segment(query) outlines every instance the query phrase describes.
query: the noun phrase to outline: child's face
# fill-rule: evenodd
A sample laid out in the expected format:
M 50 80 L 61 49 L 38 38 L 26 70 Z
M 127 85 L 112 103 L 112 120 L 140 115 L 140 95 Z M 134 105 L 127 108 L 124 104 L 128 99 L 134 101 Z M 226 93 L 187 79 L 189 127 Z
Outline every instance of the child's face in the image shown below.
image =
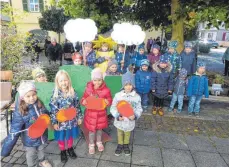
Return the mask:
M 165 68 L 167 67 L 167 63 L 160 63 L 159 66 L 164 69 Z
M 104 51 L 108 51 L 108 46 L 104 45 L 103 44 L 101 50 L 102 48 L 102 51 L 106 52 Z
M 141 48 L 139 51 L 139 54 L 143 55 L 145 51 L 145 50 Z
M 143 71 L 147 71 L 148 70 L 148 66 L 146 65 L 142 65 L 142 67 L 141 67 Z
M 204 75 L 205 69 L 206 71 L 205 67 L 199 67 L 197 71 L 198 73 L 202 75 L 203 73 Z
M 115 65 L 110 66 L 109 70 L 112 72 L 116 72 L 117 70 L 117 65 L 113 64 Z
M 132 84 L 126 84 L 124 87 L 124 89 L 126 93 L 130 93 L 133 89 L 133 88 Z
M 37 93 L 34 91 L 28 91 L 30 92 L 26 93 L 23 99 L 24 99 L 25 103 L 30 104 L 34 104 L 37 100 Z
M 92 47 L 90 44 L 86 44 L 88 45 L 84 45 L 86 46 L 84 47 L 86 52 L 87 52 L 87 53 L 91 51 Z
M 82 60 L 80 59 L 75 59 L 74 61 L 74 65 L 82 65 Z
M 47 82 L 47 79 L 45 75 L 43 74 L 39 75 L 36 79 L 36 82 Z
M 155 48 L 154 47 L 152 51 L 154 55 L 158 55 L 159 54 L 159 50 Z
M 185 52 L 188 53 L 190 53 L 192 49 L 188 47 L 189 48 L 185 48 Z
M 61 75 L 58 79 L 58 84 L 60 88 L 60 89 L 64 90 L 68 89 L 69 85 L 69 80 L 66 75 L 62 74 L 64 75 Z
M 169 50 L 167 50 L 171 53 L 174 53 L 175 51 L 175 49 L 173 48 L 169 48 Z
M 92 80 L 95 90 L 96 89 L 97 89 L 102 85 L 103 81 L 103 79 L 96 79 Z
M 124 47 L 120 46 L 119 46 L 118 50 L 120 53 L 124 53 Z

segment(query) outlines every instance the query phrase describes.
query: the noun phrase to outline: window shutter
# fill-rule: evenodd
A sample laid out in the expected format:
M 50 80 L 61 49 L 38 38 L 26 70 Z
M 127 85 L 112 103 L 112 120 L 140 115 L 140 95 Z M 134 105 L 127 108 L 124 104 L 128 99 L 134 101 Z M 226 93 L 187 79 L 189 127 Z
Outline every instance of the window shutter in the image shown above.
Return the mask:
M 28 0 L 23 0 L 23 10 L 28 12 L 29 11 L 28 8 Z
M 39 7 L 41 13 L 44 9 L 44 4 L 43 0 L 39 0 Z

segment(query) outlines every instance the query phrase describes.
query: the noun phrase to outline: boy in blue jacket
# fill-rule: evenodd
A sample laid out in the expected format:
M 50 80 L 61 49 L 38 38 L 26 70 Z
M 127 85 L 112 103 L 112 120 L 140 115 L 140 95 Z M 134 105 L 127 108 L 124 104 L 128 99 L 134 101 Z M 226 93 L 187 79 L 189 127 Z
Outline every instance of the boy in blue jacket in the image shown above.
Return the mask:
M 136 90 L 138 94 L 139 94 L 141 98 L 141 102 L 144 112 L 147 112 L 148 104 L 148 95 L 151 89 L 151 86 L 152 74 L 148 69 L 149 65 L 149 61 L 146 59 L 142 59 L 140 65 L 140 70 L 138 70 L 135 76 L 135 80 Z
M 199 62 L 197 65 L 197 72 L 193 75 L 191 77 L 188 82 L 188 91 L 189 101 L 188 110 L 189 116 L 192 116 L 193 111 L 197 117 L 199 117 L 200 107 L 200 103 L 203 96 L 204 94 L 207 99 L 209 96 L 208 83 L 208 79 L 205 73 L 205 69 L 206 67 L 204 63 L 203 62 Z
M 139 45 L 138 50 L 138 52 L 136 52 L 132 60 L 132 62 L 135 66 L 135 72 L 140 69 L 141 60 L 146 59 L 147 59 L 147 56 L 145 54 L 145 50 L 144 45 Z
M 120 72 L 122 74 L 126 73 L 126 69 L 131 63 L 130 58 L 130 54 L 127 50 L 125 53 L 125 57 L 124 55 L 125 45 L 123 44 L 119 44 L 118 46 L 118 50 L 115 55 L 115 58 L 118 63 L 118 72 Z M 123 58 L 124 56 L 124 60 Z

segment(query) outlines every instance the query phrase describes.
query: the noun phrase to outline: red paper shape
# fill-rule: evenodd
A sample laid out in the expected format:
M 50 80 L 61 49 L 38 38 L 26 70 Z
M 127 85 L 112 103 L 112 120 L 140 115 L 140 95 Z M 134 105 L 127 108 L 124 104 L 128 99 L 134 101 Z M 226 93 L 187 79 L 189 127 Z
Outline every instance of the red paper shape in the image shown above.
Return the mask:
M 105 99 L 101 98 L 98 98 L 94 96 L 90 96 L 86 98 L 86 103 L 87 101 L 86 107 L 87 109 L 96 110 L 104 110 L 106 107 L 107 106 L 105 102 Z
M 44 133 L 50 123 L 50 118 L 47 114 L 43 114 L 41 115 L 40 115 L 36 121 L 29 127 L 28 132 L 28 136 L 33 139 L 35 139 L 41 137 Z
M 130 103 L 124 100 L 120 101 L 119 101 L 117 105 L 118 112 L 122 115 L 120 116 L 129 117 L 131 116 L 134 115 L 134 112 L 132 107 Z
M 67 109 L 62 109 L 58 111 L 56 115 L 56 118 L 59 122 L 63 122 L 71 120 L 76 117 L 77 113 L 76 109 L 72 107 Z

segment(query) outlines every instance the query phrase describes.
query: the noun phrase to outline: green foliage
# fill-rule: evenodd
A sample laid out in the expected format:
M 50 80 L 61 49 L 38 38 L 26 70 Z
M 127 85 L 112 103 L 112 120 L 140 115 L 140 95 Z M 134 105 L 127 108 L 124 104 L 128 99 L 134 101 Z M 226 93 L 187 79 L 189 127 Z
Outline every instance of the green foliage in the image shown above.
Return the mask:
M 213 84 L 222 84 L 223 86 L 224 82 L 224 77 L 218 74 L 216 74 L 213 80 Z

